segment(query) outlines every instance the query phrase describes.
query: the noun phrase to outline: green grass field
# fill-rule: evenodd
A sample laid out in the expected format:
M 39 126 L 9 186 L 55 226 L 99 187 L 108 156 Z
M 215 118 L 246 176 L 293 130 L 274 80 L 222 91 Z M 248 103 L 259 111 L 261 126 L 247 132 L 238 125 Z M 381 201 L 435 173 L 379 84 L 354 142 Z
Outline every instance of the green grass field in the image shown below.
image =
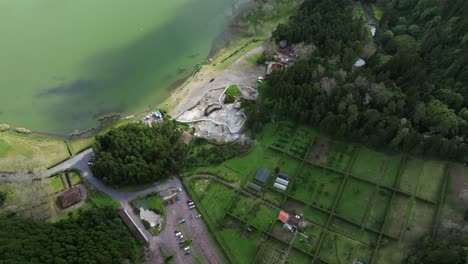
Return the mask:
M 47 179 L 47 181 L 50 187 L 52 193 L 54 193 L 62 191 L 64 188 L 64 184 L 60 175 L 56 175 L 58 176 L 54 176 Z
M 336 212 L 341 216 L 351 220 L 357 223 L 361 223 L 366 211 L 368 204 L 371 200 L 372 193 L 375 187 L 373 185 L 360 181 L 352 179 L 348 179 L 337 207 Z
M 436 202 L 439 196 L 440 190 L 440 185 L 441 187 L 444 174 L 445 165 L 443 162 L 430 160 L 424 162 L 421 175 L 419 180 L 419 184 L 416 193 L 417 196 Z
M 270 264 L 271 263 L 283 263 L 281 262 L 287 258 L 288 245 L 281 241 L 277 239 L 270 237 L 267 241 L 263 243 L 259 249 L 256 257 L 254 263 Z
M 271 190 L 267 190 L 263 195 L 263 199 L 272 203 L 278 206 L 281 206 L 281 204 L 284 198 L 284 195 L 278 192 Z
M 318 245 L 320 234 L 321 234 L 323 230 L 321 227 L 313 225 L 307 225 L 307 226 L 298 230 L 296 237 L 294 241 L 294 246 L 303 250 L 310 253 L 315 253 L 316 250 Z
M 321 226 L 325 226 L 326 223 L 328 219 L 328 214 L 312 207 L 310 206 L 305 206 L 303 212 L 303 217 L 308 220 L 312 222 Z
M 10 132 L 0 132 L 0 171 L 12 171 L 36 168 L 41 167 L 45 168 L 52 166 L 69 157 L 67 146 L 63 140 L 33 135 L 26 135 Z
M 366 216 L 363 221 L 363 224 L 368 227 L 372 228 L 376 230 L 380 230 L 383 224 L 385 219 L 385 215 L 391 199 L 391 192 L 385 189 L 381 189 L 374 195 L 369 208 Z
M 92 146 L 92 145 L 95 141 L 95 137 L 89 137 L 87 138 L 86 138 L 71 140 L 69 142 L 70 149 L 73 154 L 74 155 Z
M 375 17 L 379 22 L 382 17 L 383 13 L 383 11 L 381 9 L 374 4 L 372 4 L 372 9 Z
M 290 192 L 290 194 L 298 199 L 310 204 L 326 209 L 331 209 L 332 205 L 337 193 L 342 180 L 342 176 L 332 171 L 312 165 L 304 165 L 302 168 L 298 178 L 294 182 L 294 184 Z
M 206 211 L 210 213 L 211 219 L 215 221 L 219 221 L 223 219 L 226 210 L 230 204 L 235 195 L 235 190 L 215 181 L 212 181 L 207 188 L 204 195 L 200 197 L 202 206 L 204 207 Z
M 279 161 L 276 166 L 280 168 L 280 172 L 282 172 L 290 176 L 290 178 L 294 177 L 298 172 L 299 169 L 301 165 L 301 161 L 297 159 L 291 157 L 285 156 L 283 156 Z
M 404 240 L 415 243 L 419 239 L 425 234 L 427 234 L 432 228 L 436 211 L 436 207 L 432 205 L 417 201 L 414 204 L 411 216 L 409 219 L 408 225 L 404 231 Z
M 363 245 L 358 242 L 339 235 L 335 233 L 331 233 L 326 234 L 322 247 L 319 254 L 320 258 L 330 263 L 351 263 L 356 258 L 364 261 L 364 263 L 369 263 L 372 251 L 371 249 Z
M 363 229 L 356 225 L 351 224 L 346 221 L 342 220 L 338 218 L 335 218 L 332 223 L 330 229 L 334 231 L 347 237 L 357 241 L 360 243 L 367 245 L 371 245 L 376 242 L 377 242 L 378 238 L 378 233 Z
M 75 185 L 83 182 L 83 181 L 82 177 L 78 174 L 74 172 L 72 172 L 69 174 L 70 180 L 72 185 Z
M 354 161 L 352 169 L 351 174 L 357 177 L 370 181 L 379 183 L 380 185 L 389 186 L 394 186 L 395 182 L 398 172 L 401 161 L 401 155 L 387 155 L 381 152 L 378 152 L 365 147 L 361 147 L 358 152 Z
M 234 263 L 249 263 L 255 258 L 257 251 L 257 247 L 260 246 L 263 235 L 261 232 L 254 231 L 252 232 L 248 232 L 243 229 L 241 224 L 233 226 L 228 226 L 222 230 L 216 230 L 215 235 L 221 239 L 229 251 L 230 254 L 233 258 Z
M 292 249 L 289 254 L 286 261 L 287 264 L 309 264 L 311 260 L 311 257 L 306 254 L 301 252 L 301 251 L 294 249 Z
M 399 182 L 396 187 L 403 191 L 408 193 L 415 194 L 416 190 L 419 180 L 420 176 L 422 173 L 422 169 L 424 166 L 424 161 L 419 159 L 409 158 L 406 162 L 406 163 L 403 169 L 402 175 L 400 177 Z
M 88 195 L 89 199 L 93 202 L 92 203 L 99 207 L 109 206 L 113 208 L 117 209 L 121 207 L 120 203 L 112 198 L 106 194 L 96 190 L 93 190 L 88 193 Z
M 408 212 L 411 206 L 410 197 L 400 194 L 396 194 L 389 209 L 388 216 L 386 220 L 383 230 L 385 233 L 390 235 L 398 238 L 404 227 Z
M 229 86 L 225 92 L 225 94 L 236 97 L 239 96 L 243 95 L 242 94 L 239 89 L 237 85 L 233 85 Z

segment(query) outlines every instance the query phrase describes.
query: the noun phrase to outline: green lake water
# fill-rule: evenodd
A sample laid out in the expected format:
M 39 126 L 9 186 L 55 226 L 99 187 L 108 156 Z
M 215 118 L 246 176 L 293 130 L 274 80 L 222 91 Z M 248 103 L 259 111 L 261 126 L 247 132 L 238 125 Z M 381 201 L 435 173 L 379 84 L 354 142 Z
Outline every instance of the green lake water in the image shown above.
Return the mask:
M 176 81 L 191 74 L 195 65 L 204 60 L 209 53 L 215 38 L 222 32 L 225 21 L 229 17 L 232 0 L 72 0 L 0 0 L 0 123 L 6 123 L 13 127 L 25 127 L 32 130 L 64 134 L 97 126 L 97 118 L 110 113 L 128 114 L 143 110 L 150 105 L 160 102 L 168 95 L 168 87 Z

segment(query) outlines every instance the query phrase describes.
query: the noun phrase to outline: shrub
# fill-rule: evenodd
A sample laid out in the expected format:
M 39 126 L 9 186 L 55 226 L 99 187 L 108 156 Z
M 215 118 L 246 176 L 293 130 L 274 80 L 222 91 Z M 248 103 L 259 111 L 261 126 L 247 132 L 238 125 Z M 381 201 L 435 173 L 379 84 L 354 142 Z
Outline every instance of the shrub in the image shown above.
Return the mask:
M 146 229 L 150 229 L 151 228 L 151 224 L 147 221 L 143 219 L 141 220 L 143 224 Z

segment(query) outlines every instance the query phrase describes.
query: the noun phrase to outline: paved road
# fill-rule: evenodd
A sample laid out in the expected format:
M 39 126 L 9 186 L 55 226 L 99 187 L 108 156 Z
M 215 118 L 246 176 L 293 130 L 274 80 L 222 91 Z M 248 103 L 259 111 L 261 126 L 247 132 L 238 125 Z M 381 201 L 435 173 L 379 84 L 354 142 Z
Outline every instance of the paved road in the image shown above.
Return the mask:
M 162 183 L 155 184 L 155 185 L 142 190 L 131 192 L 122 192 L 111 188 L 105 185 L 93 176 L 88 165 L 88 162 L 91 157 L 92 153 L 92 149 L 90 148 L 62 163 L 48 170 L 48 175 L 51 175 L 60 171 L 71 168 L 75 168 L 80 170 L 87 181 L 93 186 L 100 191 L 105 193 L 120 202 L 125 202 L 130 200 L 138 196 L 146 195 L 152 193 L 159 192 L 163 190 L 168 189 L 176 185 L 180 185 L 179 180 L 175 179 L 170 179 Z
M 73 168 L 79 169 L 89 184 L 90 184 L 100 191 L 105 193 L 120 202 L 125 210 L 143 232 L 149 239 L 150 259 L 148 263 L 163 263 L 160 248 L 163 247 L 169 254 L 174 255 L 174 263 L 179 264 L 195 264 L 195 254 L 203 263 L 210 264 L 226 263 L 219 251 L 218 246 L 210 235 L 202 219 L 197 219 L 193 217 L 199 213 L 195 210 L 189 210 L 186 202 L 189 198 L 183 187 L 181 182 L 175 177 L 164 182 L 142 190 L 131 192 L 120 192 L 105 185 L 93 176 L 88 165 L 88 161 L 92 154 L 92 148 L 87 150 L 56 166 L 46 171 L 50 175 L 66 169 Z M 139 216 L 135 215 L 131 207 L 128 202 L 134 198 L 139 196 L 162 191 L 170 188 L 180 188 L 183 190 L 179 194 L 182 200 L 174 204 L 166 206 L 166 225 L 164 230 L 156 236 L 151 235 L 144 227 L 140 220 Z M 186 256 L 175 239 L 174 230 L 181 230 L 186 238 L 192 240 L 191 246 L 193 254 Z M 184 218 L 188 221 L 183 225 L 178 225 L 177 222 L 180 217 Z

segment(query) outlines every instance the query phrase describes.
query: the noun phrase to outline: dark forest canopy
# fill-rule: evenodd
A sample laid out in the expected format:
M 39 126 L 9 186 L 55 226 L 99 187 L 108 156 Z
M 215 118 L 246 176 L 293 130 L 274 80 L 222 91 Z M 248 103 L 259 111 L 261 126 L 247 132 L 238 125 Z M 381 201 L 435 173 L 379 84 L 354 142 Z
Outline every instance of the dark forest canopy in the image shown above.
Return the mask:
M 420 242 L 416 246 L 413 253 L 406 259 L 405 264 L 466 264 L 468 260 L 468 251 L 466 248 L 468 245 L 468 237 L 464 236 L 455 236 L 453 237 L 449 237 L 445 240 L 439 239 L 432 239 L 429 237 L 423 237 Z
M 186 147 L 181 138 L 182 132 L 177 127 L 176 123 L 172 121 L 166 121 L 155 124 L 151 128 L 145 124 L 130 124 L 114 129 L 103 135 L 97 137 L 97 141 L 93 147 L 95 155 L 94 163 L 91 167 L 93 174 L 107 184 L 120 185 L 134 185 L 150 183 L 167 178 L 173 173 L 177 173 L 183 164 L 186 153 Z
M 265 120 L 282 116 L 313 125 L 335 136 L 349 138 L 376 146 L 385 146 L 417 154 L 426 154 L 455 159 L 466 158 L 468 134 L 468 1 L 462 0 L 443 1 L 423 0 L 404 0 L 382 1 L 388 3 L 378 29 L 378 35 L 382 44 L 382 51 L 367 59 L 367 67 L 359 68 L 352 67 L 354 62 L 360 55 L 365 41 L 363 20 L 352 16 L 352 5 L 356 3 L 350 0 L 306 0 L 301 6 L 297 15 L 293 16 L 287 24 L 280 25 L 272 35 L 278 40 L 286 39 L 293 43 L 313 44 L 316 48 L 310 59 L 300 61 L 285 71 L 273 73 L 262 90 L 263 98 L 261 106 L 265 111 L 259 113 L 252 109 L 247 109 L 251 114 L 249 124 L 255 124 L 255 120 Z
M 0 263 L 70 263 L 122 263 L 127 259 L 134 261 L 137 251 L 135 242 L 131 235 L 116 213 L 115 209 L 109 208 L 99 208 L 81 212 L 77 219 L 63 220 L 53 224 L 45 222 L 12 218 L 0 218 Z

